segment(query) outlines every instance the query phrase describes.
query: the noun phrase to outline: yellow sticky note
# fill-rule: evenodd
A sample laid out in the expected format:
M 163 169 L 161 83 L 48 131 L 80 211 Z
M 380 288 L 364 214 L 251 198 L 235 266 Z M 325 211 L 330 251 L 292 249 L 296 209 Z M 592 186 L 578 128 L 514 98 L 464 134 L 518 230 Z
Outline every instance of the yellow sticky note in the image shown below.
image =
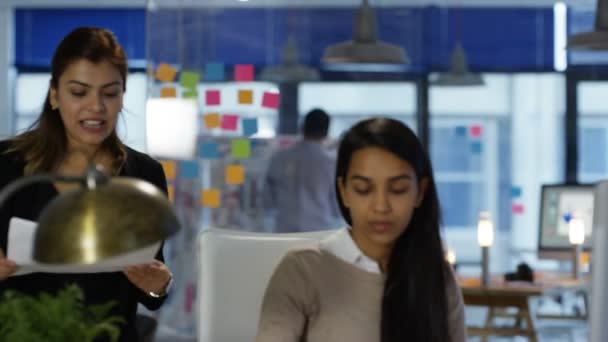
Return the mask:
M 204 115 L 204 119 L 206 129 L 211 129 L 220 127 L 221 123 L 221 117 L 219 113 L 211 113 Z
M 220 197 L 220 191 L 216 189 L 206 189 L 208 190 L 203 190 L 201 194 L 201 205 L 205 207 L 218 208 L 220 205 L 221 200 Z
M 155 76 L 158 80 L 165 82 L 173 82 L 177 73 L 175 68 L 174 68 L 170 65 L 166 63 L 161 63 L 158 67 Z
M 243 166 L 241 165 L 230 165 L 226 167 L 225 171 L 225 180 L 227 184 L 231 184 L 235 185 L 238 184 L 242 184 L 244 181 L 245 175 L 245 171 Z
M 176 177 L 176 162 L 167 160 L 164 160 L 160 162 L 162 166 L 167 180 L 174 180 Z
M 238 93 L 238 103 L 241 104 L 252 104 L 253 102 L 253 91 L 251 90 L 239 90 Z
M 170 202 L 174 202 L 174 200 L 175 190 L 173 185 L 168 185 L 167 187 L 168 193 L 168 197 Z
M 160 91 L 160 96 L 163 98 L 174 98 L 177 96 L 177 92 L 175 87 L 162 87 Z

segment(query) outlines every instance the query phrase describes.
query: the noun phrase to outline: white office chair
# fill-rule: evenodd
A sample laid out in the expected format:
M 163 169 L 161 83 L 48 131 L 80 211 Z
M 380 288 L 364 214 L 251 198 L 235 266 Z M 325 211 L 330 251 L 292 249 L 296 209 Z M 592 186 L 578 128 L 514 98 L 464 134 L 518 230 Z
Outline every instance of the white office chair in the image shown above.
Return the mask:
M 212 228 L 201 232 L 198 243 L 199 253 L 199 272 L 197 304 L 199 317 L 197 326 L 199 342 L 251 342 L 255 339 L 263 295 L 272 272 L 287 250 L 296 247 L 314 244 L 335 231 L 322 231 L 302 233 L 256 233 Z

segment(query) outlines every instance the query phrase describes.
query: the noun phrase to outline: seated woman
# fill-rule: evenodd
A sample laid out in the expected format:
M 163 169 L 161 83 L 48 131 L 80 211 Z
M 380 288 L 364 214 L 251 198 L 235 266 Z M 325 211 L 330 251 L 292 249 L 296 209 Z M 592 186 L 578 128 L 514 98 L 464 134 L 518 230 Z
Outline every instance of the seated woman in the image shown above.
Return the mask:
M 289 252 L 276 268 L 264 296 L 256 342 L 399 342 L 403 341 L 456 342 L 466 341 L 463 298 L 451 268 L 445 260 L 440 235 L 440 208 L 430 161 L 421 144 L 410 129 L 399 121 L 383 118 L 376 118 L 359 122 L 346 132 L 339 145 L 336 176 L 337 197 L 343 217 L 350 226 L 338 232 L 315 246 Z

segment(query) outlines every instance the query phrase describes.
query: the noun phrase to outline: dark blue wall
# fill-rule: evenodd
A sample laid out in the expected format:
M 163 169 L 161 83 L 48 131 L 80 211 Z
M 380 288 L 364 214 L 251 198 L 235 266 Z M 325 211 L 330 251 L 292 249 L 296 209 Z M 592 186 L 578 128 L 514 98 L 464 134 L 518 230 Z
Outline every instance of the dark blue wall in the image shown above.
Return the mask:
M 22 67 L 40 67 L 48 66 L 53 50 L 63 35 L 76 26 L 85 25 L 96 25 L 111 28 L 125 47 L 130 58 L 142 59 L 146 57 L 146 19 L 154 33 L 147 42 L 152 60 L 183 64 L 185 68 L 200 66 L 209 61 L 221 61 L 227 64 L 250 63 L 259 67 L 280 62 L 280 49 L 290 31 L 296 37 L 300 50 L 302 63 L 318 66 L 324 48 L 331 43 L 350 39 L 352 32 L 353 10 L 342 8 L 311 9 L 307 8 L 249 8 L 245 9 L 214 9 L 164 10 L 146 14 L 143 9 L 107 9 L 103 10 L 81 9 L 64 10 L 24 9 L 16 10 L 16 63 Z M 544 71 L 553 69 L 553 12 L 551 8 L 469 8 L 451 9 L 434 7 L 414 8 L 377 8 L 380 39 L 405 47 L 412 62 L 411 69 L 415 71 L 446 69 L 455 40 L 459 37 L 466 49 L 471 67 L 476 70 L 515 71 Z

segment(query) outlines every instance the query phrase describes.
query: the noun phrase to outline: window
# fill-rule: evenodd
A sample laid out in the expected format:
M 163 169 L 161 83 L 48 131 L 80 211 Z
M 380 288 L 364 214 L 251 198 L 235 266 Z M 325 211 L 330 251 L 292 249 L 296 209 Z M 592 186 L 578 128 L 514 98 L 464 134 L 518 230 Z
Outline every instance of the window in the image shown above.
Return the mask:
M 404 82 L 381 83 L 377 82 L 334 82 L 330 83 L 311 82 L 301 84 L 299 90 L 299 114 L 302 119 L 312 108 L 320 108 L 326 111 L 331 117 L 330 130 L 329 134 L 331 139 L 338 139 L 341 134 L 355 123 L 365 118 L 373 116 L 388 116 L 405 122 L 412 130 L 416 131 L 415 117 L 416 107 L 416 84 Z

